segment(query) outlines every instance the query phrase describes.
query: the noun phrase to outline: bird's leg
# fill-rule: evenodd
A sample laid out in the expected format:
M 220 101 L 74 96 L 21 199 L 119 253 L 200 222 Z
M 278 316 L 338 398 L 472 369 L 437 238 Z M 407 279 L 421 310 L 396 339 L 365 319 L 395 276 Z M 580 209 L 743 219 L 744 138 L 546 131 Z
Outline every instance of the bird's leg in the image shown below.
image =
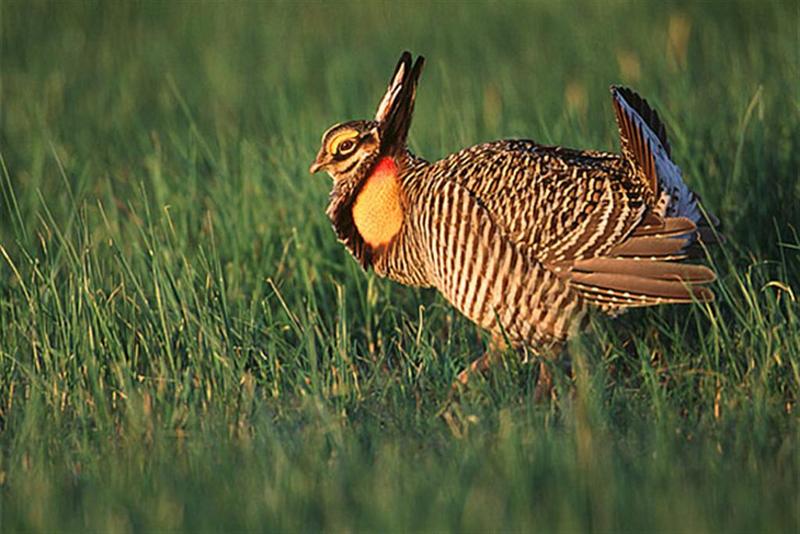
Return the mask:
M 534 402 L 538 404 L 542 402 L 547 398 L 554 399 L 554 392 L 552 374 L 545 360 L 542 358 L 539 362 L 539 374 L 535 388 L 534 395 Z
M 560 343 L 548 348 L 542 355 L 539 360 L 539 374 L 535 388 L 534 395 L 534 402 L 538 403 L 543 402 L 547 399 L 556 400 L 556 393 L 554 388 L 552 372 L 549 367 L 560 358 L 563 347 Z
M 493 335 L 484 354 L 475 360 L 465 369 L 459 373 L 456 380 L 453 384 L 454 389 L 467 384 L 471 376 L 477 372 L 483 372 L 489 369 L 500 357 L 506 348 L 506 342 L 502 336 Z

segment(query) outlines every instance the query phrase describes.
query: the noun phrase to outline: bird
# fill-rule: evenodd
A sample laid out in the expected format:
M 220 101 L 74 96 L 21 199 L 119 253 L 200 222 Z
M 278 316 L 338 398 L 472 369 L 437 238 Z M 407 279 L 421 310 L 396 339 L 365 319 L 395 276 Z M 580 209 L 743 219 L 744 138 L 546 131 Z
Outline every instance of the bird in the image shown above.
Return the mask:
M 706 303 L 715 299 L 709 286 L 716 274 L 705 265 L 685 261 L 699 257 L 703 245 L 720 241 L 719 220 L 703 208 L 700 197 L 688 187 L 673 159 L 665 125 L 648 102 L 631 89 L 613 84 L 610 88 L 621 148 L 619 153 L 549 146 L 526 139 L 511 139 L 475 144 L 431 163 L 411 152 L 407 143 L 420 75 L 426 59 L 406 51 L 401 55 L 373 119 L 339 122 L 325 131 L 310 173 L 326 171 L 333 180 L 326 212 L 337 237 L 363 268 L 406 286 L 435 287 L 454 308 L 491 335 L 487 349 L 458 375 L 453 387 L 466 384 L 474 373 L 486 371 L 509 346 L 519 353 L 540 358 L 540 371 L 536 389 L 538 397 L 552 390 L 552 380 L 545 360 L 559 358 L 569 338 L 582 330 L 588 312 L 593 309 L 613 317 L 629 309 L 667 304 Z

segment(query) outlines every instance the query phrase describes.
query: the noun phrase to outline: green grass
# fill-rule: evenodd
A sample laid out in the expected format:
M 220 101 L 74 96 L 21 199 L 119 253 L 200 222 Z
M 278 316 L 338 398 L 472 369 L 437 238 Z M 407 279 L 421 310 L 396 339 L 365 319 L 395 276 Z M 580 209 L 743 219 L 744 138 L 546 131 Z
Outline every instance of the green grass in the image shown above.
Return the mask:
M 0 531 L 63 530 L 357 530 L 793 532 L 800 524 L 800 428 L 797 411 L 800 376 L 800 150 L 798 10 L 791 2 L 397 4 L 44 3 L 7 1 L 0 4 L 0 483 Z M 329 180 L 306 174 L 323 130 L 336 121 L 372 114 L 401 49 L 427 55 L 410 145 L 428 159 L 492 138 L 522 136 L 569 146 L 608 149 L 617 147 L 607 85 L 629 83 L 654 103 L 668 123 L 675 160 L 724 224 L 728 242 L 710 255 L 719 277 L 715 304 L 636 311 L 616 321 L 594 320 L 593 332 L 572 342 L 573 374 L 557 371 L 557 401 L 534 404 L 535 367 L 510 358 L 448 406 L 449 385 L 458 371 L 481 352 L 480 333 L 432 291 L 404 288 L 362 272 L 337 242 L 324 214 Z

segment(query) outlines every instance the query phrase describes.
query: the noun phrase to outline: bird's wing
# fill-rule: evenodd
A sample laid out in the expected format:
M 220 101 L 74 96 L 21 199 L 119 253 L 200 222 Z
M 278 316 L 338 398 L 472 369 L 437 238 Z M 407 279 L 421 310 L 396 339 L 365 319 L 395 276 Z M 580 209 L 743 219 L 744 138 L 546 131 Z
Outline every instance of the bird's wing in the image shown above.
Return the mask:
M 552 147 L 544 147 L 528 141 L 502 141 L 473 147 L 438 163 L 442 174 L 466 187 L 485 205 L 509 238 L 543 263 L 555 263 L 567 259 L 586 258 L 604 254 L 620 242 L 641 220 L 646 208 L 640 185 L 626 178 L 625 163 L 618 155 L 596 152 L 582 152 Z

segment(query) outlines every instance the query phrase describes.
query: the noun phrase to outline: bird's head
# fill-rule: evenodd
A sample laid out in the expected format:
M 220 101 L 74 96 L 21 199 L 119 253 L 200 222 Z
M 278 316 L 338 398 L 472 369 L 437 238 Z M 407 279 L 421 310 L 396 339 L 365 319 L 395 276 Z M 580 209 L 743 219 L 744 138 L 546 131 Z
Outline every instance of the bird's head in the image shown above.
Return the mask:
M 406 140 L 412 117 L 417 83 L 424 61 L 423 57 L 419 56 L 412 66 L 412 58 L 410 52 L 404 52 L 401 57 L 393 74 L 386 92 L 379 105 L 374 119 L 343 122 L 330 127 L 323 135 L 320 149 L 309 170 L 312 174 L 324 169 L 337 182 L 357 183 L 367 175 L 382 156 L 396 157 L 406 151 Z
M 365 176 L 374 165 L 381 151 L 381 139 L 379 126 L 376 121 L 356 120 L 337 124 L 328 129 L 323 135 L 320 149 L 309 170 L 312 174 L 322 170 L 326 171 L 334 180 L 348 180 Z

